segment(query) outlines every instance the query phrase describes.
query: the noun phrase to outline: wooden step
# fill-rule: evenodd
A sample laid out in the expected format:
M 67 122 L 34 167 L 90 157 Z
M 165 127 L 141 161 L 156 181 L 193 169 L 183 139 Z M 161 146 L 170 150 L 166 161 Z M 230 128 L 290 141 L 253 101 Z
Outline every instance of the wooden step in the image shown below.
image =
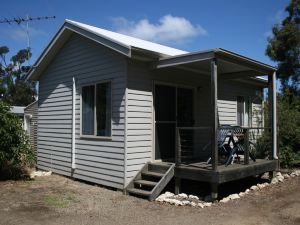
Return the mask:
M 174 175 L 175 168 L 175 164 L 170 163 L 166 163 L 153 163 L 146 163 L 137 174 L 126 187 L 126 192 L 133 195 L 146 198 L 151 201 L 155 200 L 163 190 Z
M 131 188 L 127 190 L 128 192 L 132 194 L 137 195 L 148 197 L 151 195 L 151 191 L 148 191 L 140 189 L 135 188 Z
M 145 171 L 147 172 L 142 172 L 142 175 L 153 177 L 157 178 L 161 178 L 165 175 L 163 173 L 159 173 L 150 171 Z
M 169 169 L 171 165 L 168 163 L 150 163 L 148 169 L 149 167 L 149 171 L 157 172 L 160 173 L 164 173 Z
M 156 182 L 155 182 L 144 180 L 135 180 L 134 183 L 139 185 L 153 187 L 158 183 Z

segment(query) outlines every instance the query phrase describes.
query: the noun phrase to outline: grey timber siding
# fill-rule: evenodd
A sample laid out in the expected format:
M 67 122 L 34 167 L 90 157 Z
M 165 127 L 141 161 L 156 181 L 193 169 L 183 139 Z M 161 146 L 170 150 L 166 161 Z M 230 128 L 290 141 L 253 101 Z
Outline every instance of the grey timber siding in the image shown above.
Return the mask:
M 28 123 L 29 129 L 29 133 L 28 133 L 31 146 L 34 152 L 37 153 L 37 130 L 38 124 L 37 126 L 38 116 L 38 103 L 37 101 L 32 103 L 24 109 L 24 115 L 27 116 L 27 115 L 30 116 L 31 114 L 31 118 L 29 120 L 29 125 Z
M 261 98 L 262 94 L 262 88 L 252 85 L 235 81 L 229 81 L 225 82 L 221 82 L 219 86 L 218 107 L 219 120 L 220 124 L 224 124 L 237 125 L 237 96 L 249 97 L 251 102 L 252 108 L 252 124 L 248 125 L 254 127 L 258 125 L 262 126 L 261 122 L 262 116 L 262 102 Z
M 143 64 L 139 65 L 139 63 L 129 62 L 128 69 L 128 74 L 127 107 L 127 146 L 126 150 L 127 152 L 126 159 L 127 157 L 126 168 L 126 185 L 130 180 L 143 166 L 147 162 L 152 160 L 153 146 L 153 116 L 152 112 L 153 104 L 153 100 L 152 81 L 150 71 L 145 68 Z
M 38 139 L 38 166 L 40 169 L 51 170 L 57 173 L 92 182 L 121 189 L 124 187 L 124 156 L 124 121 L 126 76 L 127 66 L 125 57 L 84 37 L 74 34 L 66 43 L 59 52 L 43 74 L 39 82 Z M 111 140 L 80 137 L 80 101 L 81 87 L 86 85 L 104 81 L 111 81 L 112 87 L 112 136 Z M 75 109 L 76 127 L 75 152 L 75 161 L 76 169 L 72 172 L 71 167 L 72 154 L 71 150 L 72 134 L 72 77 L 76 78 L 76 105 Z

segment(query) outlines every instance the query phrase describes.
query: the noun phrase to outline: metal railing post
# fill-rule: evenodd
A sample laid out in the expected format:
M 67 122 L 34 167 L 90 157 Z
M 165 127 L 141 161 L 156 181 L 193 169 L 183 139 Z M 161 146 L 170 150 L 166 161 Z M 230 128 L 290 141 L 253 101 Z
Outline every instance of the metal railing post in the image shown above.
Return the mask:
M 246 128 L 244 139 L 244 150 L 245 148 L 244 155 L 244 163 L 245 165 L 249 164 L 249 129 Z
M 181 147 L 180 132 L 178 127 L 176 127 L 176 140 L 175 155 L 175 164 L 178 165 L 181 163 Z

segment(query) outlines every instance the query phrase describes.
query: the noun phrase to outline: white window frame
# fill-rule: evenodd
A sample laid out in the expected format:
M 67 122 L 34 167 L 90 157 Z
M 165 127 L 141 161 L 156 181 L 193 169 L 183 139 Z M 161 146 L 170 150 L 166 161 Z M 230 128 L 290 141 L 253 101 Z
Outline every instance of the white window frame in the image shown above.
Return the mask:
M 244 99 L 243 104 L 243 119 L 242 124 L 236 124 L 243 127 L 251 127 L 252 125 L 252 98 L 250 96 L 246 96 L 240 95 L 236 97 L 236 102 L 238 105 L 238 98 L 241 97 Z M 246 124 L 245 122 L 246 116 L 246 112 L 248 112 L 248 119 Z M 238 122 L 238 112 L 236 112 L 236 119 Z M 246 111 L 247 106 L 248 104 L 248 110 Z M 237 109 L 238 111 L 238 108 Z
M 111 140 L 113 135 L 112 132 L 112 120 L 113 114 L 112 116 L 112 111 L 113 105 L 112 107 L 113 102 L 112 97 L 112 81 L 110 80 L 106 80 L 95 83 L 88 83 L 81 85 L 80 100 L 80 138 L 94 139 L 98 139 Z M 97 86 L 98 84 L 102 84 L 104 83 L 110 83 L 110 95 L 111 93 L 110 100 L 111 101 L 110 108 L 110 132 L 110 136 L 98 136 L 96 135 L 97 131 L 97 124 L 96 105 L 96 100 Z M 82 124 L 83 126 L 82 113 L 83 105 L 82 98 L 83 88 L 88 86 L 94 86 L 94 134 L 92 135 L 86 135 L 82 134 Z

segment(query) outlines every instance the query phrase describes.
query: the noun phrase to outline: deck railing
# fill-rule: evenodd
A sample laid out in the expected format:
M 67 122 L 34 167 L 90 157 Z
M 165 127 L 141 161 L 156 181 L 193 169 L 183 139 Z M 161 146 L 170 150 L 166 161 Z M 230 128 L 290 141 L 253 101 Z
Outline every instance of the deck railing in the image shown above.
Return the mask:
M 226 144 L 222 146 L 222 139 L 221 141 L 219 132 L 223 129 L 221 125 L 218 131 L 218 152 L 219 156 L 218 162 L 218 166 L 223 165 L 229 166 L 233 163 L 238 163 L 249 164 L 250 161 L 254 161 L 258 158 L 268 158 L 271 147 L 271 129 L 267 127 L 242 127 L 234 126 L 226 127 L 228 130 L 228 136 L 226 140 Z M 182 164 L 188 164 L 194 162 L 205 162 L 211 165 L 211 158 L 213 154 L 212 139 L 212 127 L 176 127 L 176 139 L 175 162 L 177 165 Z M 234 148 L 235 156 L 237 155 L 236 160 L 231 162 L 229 159 L 230 153 Z M 228 140 L 232 137 L 231 141 Z

